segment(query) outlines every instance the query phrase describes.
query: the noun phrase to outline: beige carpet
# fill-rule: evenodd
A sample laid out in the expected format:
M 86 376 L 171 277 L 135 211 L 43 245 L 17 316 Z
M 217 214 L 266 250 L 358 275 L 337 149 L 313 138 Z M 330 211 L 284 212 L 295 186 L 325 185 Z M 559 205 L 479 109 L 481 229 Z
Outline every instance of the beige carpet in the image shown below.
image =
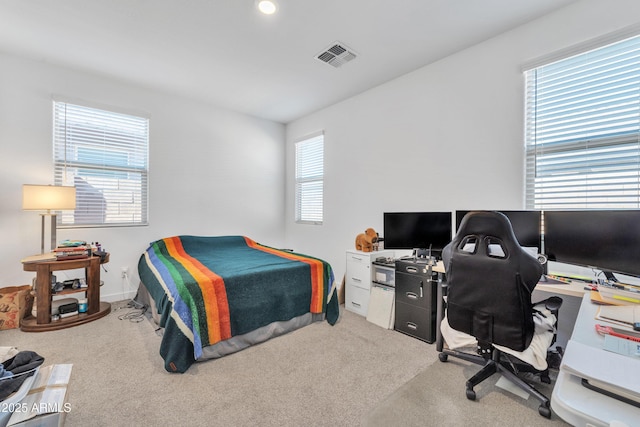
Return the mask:
M 437 361 L 400 388 L 370 412 L 366 419 L 366 425 L 370 427 L 380 427 L 394 425 L 394 420 L 402 419 L 401 426 L 414 426 L 437 425 L 460 426 L 480 425 L 489 426 L 568 426 L 553 413 L 551 420 L 543 418 L 538 412 L 539 401 L 532 397 L 524 399 L 495 385 L 499 377 L 495 375 L 474 388 L 476 392 L 476 401 L 466 400 L 465 389 L 466 380 L 475 374 L 481 367 L 449 356 L 447 363 Z M 543 395 L 551 396 L 552 386 L 540 383 L 535 377 L 530 380 Z
M 343 312 L 340 320 L 333 328 L 323 321 L 227 357 L 194 365 L 184 374 L 171 374 L 165 371 L 159 353 L 160 338 L 149 321 L 135 323 L 120 318 L 131 310 L 125 307 L 114 311 L 103 319 L 69 329 L 39 333 L 25 333 L 18 330 L 0 331 L 0 343 L 37 352 L 45 358 L 45 364 L 72 363 L 73 367 L 69 397 L 71 409 L 66 418 L 66 426 L 180 425 L 185 426 L 264 426 L 451 425 L 514 425 L 554 425 L 537 414 L 536 405 L 493 387 L 478 392 L 478 402 L 467 401 L 464 394 L 464 378 L 472 375 L 476 367 L 459 362 L 439 363 L 434 346 L 393 331 L 381 328 L 350 312 Z

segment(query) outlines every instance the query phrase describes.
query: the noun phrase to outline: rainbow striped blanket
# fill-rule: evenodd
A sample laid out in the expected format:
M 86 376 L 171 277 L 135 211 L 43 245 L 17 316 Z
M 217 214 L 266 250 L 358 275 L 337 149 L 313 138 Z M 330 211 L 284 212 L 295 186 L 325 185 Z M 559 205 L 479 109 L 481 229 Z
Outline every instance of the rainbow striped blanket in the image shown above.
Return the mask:
M 171 372 L 185 372 L 191 364 L 203 357 L 203 349 L 262 328 L 276 322 L 284 322 L 310 313 L 325 318 L 332 325 L 337 321 L 339 310 L 332 269 L 329 264 L 316 258 L 263 246 L 244 236 L 203 237 L 193 236 L 175 236 L 153 242 L 141 257 L 138 266 L 140 278 L 152 297 L 161 316 L 160 325 L 165 328 L 160 352 L 165 362 L 165 369 Z

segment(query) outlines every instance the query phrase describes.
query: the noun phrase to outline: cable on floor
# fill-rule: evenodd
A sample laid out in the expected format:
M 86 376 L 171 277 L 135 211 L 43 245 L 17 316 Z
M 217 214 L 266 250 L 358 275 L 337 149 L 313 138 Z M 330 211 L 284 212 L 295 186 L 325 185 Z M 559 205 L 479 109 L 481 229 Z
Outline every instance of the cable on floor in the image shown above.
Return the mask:
M 145 314 L 147 310 L 147 306 L 139 303 L 131 299 L 126 306 L 120 308 L 132 308 L 126 313 L 118 316 L 118 320 L 129 320 L 130 322 L 137 323 L 142 322 L 146 318 Z

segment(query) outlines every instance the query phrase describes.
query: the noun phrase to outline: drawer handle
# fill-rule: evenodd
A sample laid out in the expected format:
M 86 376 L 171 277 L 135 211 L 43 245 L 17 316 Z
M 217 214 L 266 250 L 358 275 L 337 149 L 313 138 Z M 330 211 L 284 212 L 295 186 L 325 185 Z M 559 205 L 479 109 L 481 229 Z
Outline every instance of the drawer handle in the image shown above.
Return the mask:
M 419 270 L 415 267 L 411 266 L 407 266 L 406 268 L 406 272 L 407 271 L 411 273 L 417 273 L 418 271 Z
M 358 278 L 354 277 L 352 277 L 352 280 L 356 282 L 362 282 L 362 280 Z
M 352 255 L 352 259 L 359 261 L 362 261 L 363 259 L 359 257 L 353 256 Z
M 352 304 L 353 305 L 357 307 L 361 307 L 361 304 L 357 303 L 353 301 L 351 302 Z
M 417 330 L 417 325 L 415 323 L 411 322 L 407 322 L 406 324 L 408 328 L 413 330 Z
M 410 292 L 406 292 L 406 296 L 411 299 L 418 299 L 418 295 L 416 293 Z

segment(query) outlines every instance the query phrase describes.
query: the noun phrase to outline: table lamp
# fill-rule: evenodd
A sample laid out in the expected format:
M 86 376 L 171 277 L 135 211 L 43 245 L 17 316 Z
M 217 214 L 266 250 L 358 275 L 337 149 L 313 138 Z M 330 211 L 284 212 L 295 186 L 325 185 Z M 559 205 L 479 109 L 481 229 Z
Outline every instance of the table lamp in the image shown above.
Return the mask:
M 57 215 L 52 211 L 69 210 L 74 210 L 76 206 L 76 187 L 47 185 L 33 185 L 25 184 L 23 187 L 23 210 L 44 210 L 47 212 L 41 214 L 41 253 L 44 254 L 45 224 L 45 216 L 51 216 L 51 250 L 55 249 L 56 245 L 56 233 Z

